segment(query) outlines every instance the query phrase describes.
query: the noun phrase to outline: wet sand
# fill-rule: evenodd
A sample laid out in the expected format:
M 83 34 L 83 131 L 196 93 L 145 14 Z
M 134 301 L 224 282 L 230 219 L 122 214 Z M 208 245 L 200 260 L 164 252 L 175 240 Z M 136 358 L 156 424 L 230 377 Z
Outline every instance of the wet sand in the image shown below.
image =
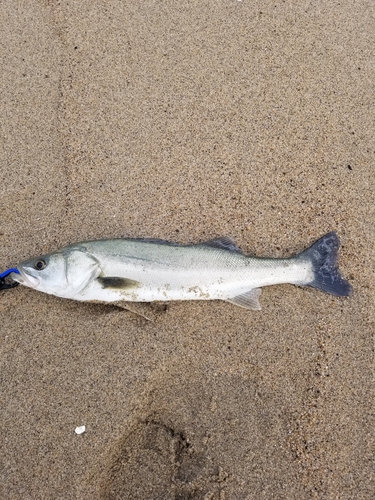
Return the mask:
M 84 304 L 49 296 L 21 287 L 0 294 L 1 327 L 2 459 L 4 464 L 1 497 L 5 499 L 344 499 L 374 499 L 374 307 L 375 5 L 371 2 L 258 2 L 226 0 L 201 2 L 41 1 L 16 2 L 2 1 L 1 133 L 3 142 L 1 165 L 0 271 L 24 259 L 80 240 L 109 237 L 154 237 L 187 243 L 230 234 L 247 254 L 279 257 L 300 251 L 329 230 L 341 235 L 340 267 L 355 289 L 351 298 L 336 298 L 312 289 L 283 285 L 263 289 L 260 312 L 250 312 L 224 302 L 177 302 L 154 307 L 154 323 L 113 306 Z M 78 436 L 73 430 L 85 424 L 86 432 Z

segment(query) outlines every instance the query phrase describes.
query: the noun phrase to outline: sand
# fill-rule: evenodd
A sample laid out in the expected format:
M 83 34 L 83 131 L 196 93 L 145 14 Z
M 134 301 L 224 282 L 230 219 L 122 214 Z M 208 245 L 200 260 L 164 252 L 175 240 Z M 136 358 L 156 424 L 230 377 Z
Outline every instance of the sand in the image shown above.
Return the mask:
M 2 271 L 22 260 L 80 240 L 109 237 L 156 237 L 187 243 L 229 234 L 249 254 L 279 257 L 302 250 L 327 231 L 336 230 L 341 238 L 340 267 L 355 288 L 352 298 L 336 298 L 312 289 L 283 285 L 263 289 L 261 312 L 250 312 L 224 302 L 173 302 L 154 308 L 154 323 L 113 306 L 84 304 L 45 295 L 20 286 L 0 293 L 1 330 L 2 454 L 3 470 L 1 498 L 8 499 L 371 499 L 375 497 L 374 468 L 374 311 L 375 4 L 370 1 L 313 2 L 228 0 L 174 2 L 170 1 L 6 0 L 1 3 L 1 171 L 0 267 Z M 87 431 L 77 436 L 74 428 L 83 425 Z

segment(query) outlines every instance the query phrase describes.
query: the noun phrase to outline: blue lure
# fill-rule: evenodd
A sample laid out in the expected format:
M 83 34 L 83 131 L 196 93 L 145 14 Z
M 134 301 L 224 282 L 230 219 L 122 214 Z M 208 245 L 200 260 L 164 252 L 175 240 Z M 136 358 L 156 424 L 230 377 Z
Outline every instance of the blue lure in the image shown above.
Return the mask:
M 20 283 L 16 282 L 10 282 L 12 283 L 7 282 L 5 278 L 11 273 L 14 272 L 12 273 L 20 274 L 20 272 L 15 268 L 11 268 L 7 270 L 0 274 L 0 290 L 9 289 L 14 287 L 18 285 Z

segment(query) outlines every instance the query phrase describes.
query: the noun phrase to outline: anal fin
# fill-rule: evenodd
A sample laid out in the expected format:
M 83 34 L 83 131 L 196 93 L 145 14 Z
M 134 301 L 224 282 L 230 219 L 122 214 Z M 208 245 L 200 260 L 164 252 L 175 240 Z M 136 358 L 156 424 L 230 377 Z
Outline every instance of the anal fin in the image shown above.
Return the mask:
M 261 293 L 261 288 L 254 288 L 244 293 L 239 295 L 232 298 L 225 299 L 226 301 L 241 307 L 251 310 L 261 310 L 261 306 L 259 302 L 259 298 Z

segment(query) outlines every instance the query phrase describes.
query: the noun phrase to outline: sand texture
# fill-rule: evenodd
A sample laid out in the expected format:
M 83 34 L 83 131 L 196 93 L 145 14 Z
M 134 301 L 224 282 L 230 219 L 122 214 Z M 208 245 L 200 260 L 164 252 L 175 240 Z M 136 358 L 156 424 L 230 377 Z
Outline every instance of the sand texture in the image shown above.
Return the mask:
M 224 302 L 172 302 L 152 306 L 153 322 L 113 306 L 80 303 L 39 293 L 21 286 L 0 293 L 1 343 L 1 499 L 166 500 L 375 499 L 374 445 L 375 215 L 375 3 L 371 1 L 251 1 L 3 0 L 1 4 L 1 133 L 0 272 L 23 260 L 84 239 L 122 237 L 156 237 L 186 243 L 229 235 L 250 255 L 282 257 L 302 250 L 323 234 L 334 229 L 341 238 L 340 267 L 355 289 L 351 298 L 337 298 L 310 288 L 281 285 L 263 289 L 260 312 L 251 312 Z M 78 436 L 74 429 L 83 424 L 87 430 Z

